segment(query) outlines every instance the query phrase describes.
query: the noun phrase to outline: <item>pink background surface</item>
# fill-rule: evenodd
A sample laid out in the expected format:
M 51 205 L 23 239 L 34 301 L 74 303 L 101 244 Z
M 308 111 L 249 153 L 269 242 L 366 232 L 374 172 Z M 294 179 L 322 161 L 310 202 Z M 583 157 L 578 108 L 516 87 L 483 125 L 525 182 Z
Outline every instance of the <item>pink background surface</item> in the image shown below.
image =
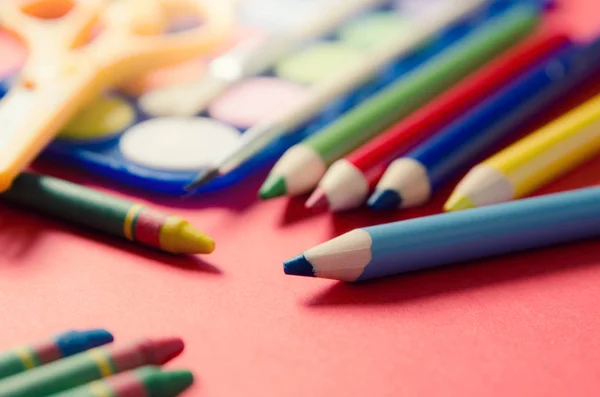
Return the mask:
M 180 335 L 188 342 L 185 353 L 168 366 L 192 368 L 198 382 L 185 396 L 287 397 L 436 395 L 545 396 L 573 395 L 593 396 L 600 387 L 600 243 L 596 240 L 356 285 L 284 276 L 281 261 L 331 237 L 354 228 L 439 211 L 449 190 L 424 209 L 389 215 L 374 215 L 363 210 L 334 216 L 304 211 L 303 199 L 259 202 L 255 195 L 265 172 L 233 189 L 202 198 L 181 202 L 141 199 L 187 218 L 218 241 L 215 254 L 196 258 L 175 258 L 38 215 L 24 209 L 0 204 L 0 348 L 35 339 L 70 328 L 104 327 L 115 333 L 118 342 L 145 336 Z M 588 35 L 600 28 L 600 4 L 595 0 L 565 0 L 561 17 L 579 34 Z M 600 181 L 599 159 L 543 189 L 542 193 L 589 185 Z M 110 185 L 64 167 L 39 162 L 35 169 L 109 191 Z M 117 194 L 134 198 L 140 192 L 122 191 Z M 600 80 L 589 91 L 600 92 Z

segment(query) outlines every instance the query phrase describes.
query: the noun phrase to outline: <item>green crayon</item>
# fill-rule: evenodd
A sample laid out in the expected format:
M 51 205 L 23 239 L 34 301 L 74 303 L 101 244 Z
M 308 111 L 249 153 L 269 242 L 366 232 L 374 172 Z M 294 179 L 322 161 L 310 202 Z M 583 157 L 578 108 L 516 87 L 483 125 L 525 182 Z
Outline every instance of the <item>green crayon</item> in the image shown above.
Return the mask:
M 76 224 L 94 229 L 167 252 L 179 254 L 211 253 L 216 245 L 211 238 L 200 232 L 185 220 L 177 216 L 169 215 L 145 206 L 60 179 L 28 172 L 24 172 L 16 178 L 10 189 L 0 194 L 0 198 Z
M 0 379 L 26 371 L 90 349 L 96 347 L 109 343 L 113 341 L 113 337 L 108 331 L 101 329 L 92 329 L 81 331 L 68 331 L 56 336 L 27 345 L 19 346 L 0 353 Z
M 0 381 L 0 397 L 42 397 L 74 388 L 105 377 L 148 365 L 162 365 L 178 355 L 183 349 L 183 341 L 179 338 L 166 338 L 158 340 L 145 340 L 121 347 L 117 346 L 95 348 L 79 354 L 12 376 Z
M 138 369 L 92 382 L 86 385 L 56 394 L 53 394 L 49 397 L 173 397 L 177 396 L 191 386 L 193 382 L 193 376 L 191 372 L 182 370 L 162 372 L 159 367 L 151 366 L 147 366 Z

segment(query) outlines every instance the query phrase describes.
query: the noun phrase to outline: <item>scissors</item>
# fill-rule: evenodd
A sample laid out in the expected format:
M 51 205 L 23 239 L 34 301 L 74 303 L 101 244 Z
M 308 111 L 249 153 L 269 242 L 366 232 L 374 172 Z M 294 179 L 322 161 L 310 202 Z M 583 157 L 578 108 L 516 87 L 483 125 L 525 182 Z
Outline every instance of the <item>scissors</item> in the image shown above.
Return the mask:
M 29 47 L 29 59 L 9 92 L 0 102 L 0 192 L 9 188 L 13 180 L 43 149 L 78 110 L 99 95 L 103 89 L 114 86 L 129 78 L 163 67 L 195 58 L 215 48 L 229 33 L 234 21 L 233 7 L 229 1 L 211 0 L 0 0 L 0 26 L 21 36 Z M 201 25 L 189 30 L 165 34 L 168 20 L 176 13 L 191 13 L 201 18 Z M 94 36 L 95 27 L 102 26 L 103 30 Z

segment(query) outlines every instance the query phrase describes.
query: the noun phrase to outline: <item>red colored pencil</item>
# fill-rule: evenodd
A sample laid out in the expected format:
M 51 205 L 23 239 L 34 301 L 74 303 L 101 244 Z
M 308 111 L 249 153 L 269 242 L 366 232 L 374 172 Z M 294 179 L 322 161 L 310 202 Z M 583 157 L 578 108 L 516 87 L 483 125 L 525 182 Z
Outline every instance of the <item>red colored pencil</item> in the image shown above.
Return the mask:
M 328 206 L 331 211 L 347 210 L 362 205 L 366 199 L 371 188 L 378 180 L 389 162 L 405 151 L 425 140 L 439 129 L 494 92 L 535 62 L 544 58 L 568 42 L 569 38 L 564 32 L 548 29 L 542 29 L 531 37 L 499 57 L 436 99 L 393 126 L 376 138 L 333 164 L 321 180 L 318 186 L 306 203 L 307 207 Z

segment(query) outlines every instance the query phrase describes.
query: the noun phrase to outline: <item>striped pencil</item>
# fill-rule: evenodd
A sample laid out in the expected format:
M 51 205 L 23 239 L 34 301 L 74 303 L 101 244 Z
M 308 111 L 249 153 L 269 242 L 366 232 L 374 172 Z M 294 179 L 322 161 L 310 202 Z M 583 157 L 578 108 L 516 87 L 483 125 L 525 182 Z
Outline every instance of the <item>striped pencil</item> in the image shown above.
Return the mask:
M 41 366 L 78 353 L 83 352 L 92 348 L 107 344 L 113 341 L 113 337 L 108 331 L 101 329 L 92 329 L 83 331 L 68 331 L 49 339 L 37 342 L 33 344 L 20 346 L 9 350 L 5 352 L 0 353 L 0 379 L 20 373 L 33 368 Z
M 532 37 L 500 57 L 417 111 L 388 129 L 379 136 L 333 164 L 324 175 L 315 191 L 306 203 L 307 207 L 319 207 L 326 206 L 332 211 L 348 210 L 362 205 L 366 199 L 371 187 L 375 185 L 389 162 L 412 147 L 422 142 L 444 125 L 450 122 L 507 83 L 531 65 L 545 58 L 570 42 L 564 33 L 548 29 L 543 29 Z
M 42 397 L 76 387 L 101 378 L 147 365 L 162 365 L 179 355 L 183 349 L 183 341 L 178 338 L 167 338 L 159 340 L 145 340 L 124 346 L 99 347 L 46 365 L 35 369 L 12 376 L 0 381 L 0 397 Z
M 408 115 L 518 42 L 532 32 L 539 20 L 539 10 L 529 4 L 520 4 L 497 16 L 436 56 L 417 69 L 400 78 L 395 82 L 313 135 L 288 150 L 275 165 L 260 190 L 260 197 L 266 199 L 287 195 L 298 195 L 308 192 L 316 186 L 330 164 L 349 153 L 376 136 L 391 124 Z
M 562 99 L 568 92 L 585 80 L 600 68 L 600 40 L 589 46 L 574 46 L 563 50 L 554 57 L 535 66 L 519 78 L 442 130 L 407 154 L 393 161 L 385 172 L 368 202 L 370 208 L 381 210 L 412 207 L 424 204 L 442 186 L 465 171 L 483 157 L 510 140 L 531 119 Z
M 150 366 L 146 366 L 141 368 L 100 380 L 63 392 L 51 395 L 50 397 L 173 397 L 177 396 L 191 386 L 194 380 L 191 372 L 182 370 L 162 372 L 159 367 Z
M 458 185 L 445 206 L 448 211 L 482 206 L 506 201 L 526 196 L 538 188 L 580 165 L 600 153 L 600 94 L 582 105 L 473 168 Z
M 595 187 L 462 211 L 447 213 L 354 230 L 309 250 L 285 262 L 284 268 L 285 274 L 333 279 L 351 282 L 365 280 L 494 256 L 600 236 L 600 187 Z

